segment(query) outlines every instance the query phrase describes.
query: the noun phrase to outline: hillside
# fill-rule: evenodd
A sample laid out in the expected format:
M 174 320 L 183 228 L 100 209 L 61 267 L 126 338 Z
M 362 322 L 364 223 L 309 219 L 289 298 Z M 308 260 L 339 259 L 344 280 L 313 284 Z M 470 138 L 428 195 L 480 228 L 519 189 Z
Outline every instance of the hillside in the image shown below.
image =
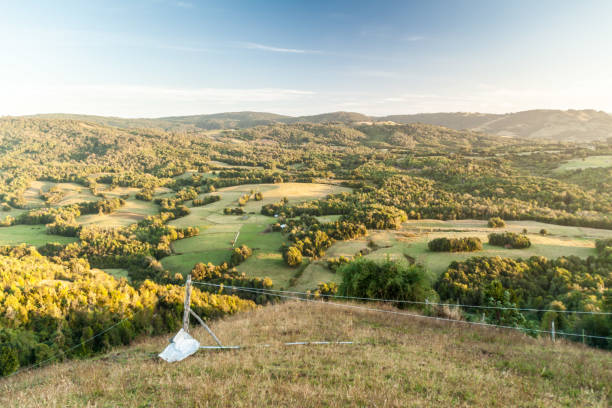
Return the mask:
M 240 345 L 273 344 L 270 348 L 251 348 L 223 352 L 201 351 L 181 362 L 168 364 L 155 357 L 167 344 L 168 336 L 144 339 L 130 347 L 116 350 L 92 360 L 71 361 L 16 375 L 0 382 L 0 404 L 6 407 L 65 406 L 153 406 L 157 407 L 226 406 L 298 406 L 302 407 L 379 406 L 609 406 L 612 380 L 612 357 L 609 353 L 559 341 L 554 343 L 546 339 L 535 340 L 520 333 L 471 327 L 374 312 L 347 309 L 320 304 L 290 302 L 240 314 L 214 322 L 211 327 L 225 344 Z M 355 341 L 353 345 L 280 346 L 280 342 L 319 340 Z M 194 329 L 192 334 L 204 344 L 213 344 L 203 330 Z
M 448 127 L 459 130 L 466 129 L 502 136 L 541 139 L 551 139 L 561 141 L 581 141 L 604 140 L 612 136 L 612 116 L 604 112 L 591 110 L 532 110 L 515 113 L 499 114 L 465 113 L 439 113 L 408 115 L 394 115 L 378 119 L 403 123 L 413 123 L 417 122 Z

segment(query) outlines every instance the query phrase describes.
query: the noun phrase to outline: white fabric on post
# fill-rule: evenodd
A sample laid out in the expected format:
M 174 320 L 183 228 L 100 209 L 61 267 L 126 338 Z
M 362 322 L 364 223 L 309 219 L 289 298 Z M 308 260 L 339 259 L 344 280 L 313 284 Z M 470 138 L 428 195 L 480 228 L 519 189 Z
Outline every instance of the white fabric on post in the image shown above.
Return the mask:
M 180 361 L 193 354 L 199 349 L 200 343 L 182 329 L 170 340 L 171 342 L 162 353 L 159 354 L 159 357 L 168 362 L 173 362 Z

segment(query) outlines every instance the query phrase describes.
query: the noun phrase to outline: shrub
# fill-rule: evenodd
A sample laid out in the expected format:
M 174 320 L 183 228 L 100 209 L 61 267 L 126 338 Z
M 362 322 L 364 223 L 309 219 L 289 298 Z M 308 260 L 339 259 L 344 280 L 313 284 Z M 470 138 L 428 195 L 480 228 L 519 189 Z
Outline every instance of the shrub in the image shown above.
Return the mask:
M 302 254 L 299 249 L 294 246 L 290 246 L 284 251 L 283 256 L 283 258 L 287 264 L 288 265 L 293 267 L 296 266 L 300 265 L 302 262 Z
M 326 283 L 320 282 L 317 287 L 317 288 L 314 292 L 315 297 L 320 297 L 321 295 L 328 296 L 332 296 L 337 294 L 338 290 L 338 285 L 334 282 L 328 282 Z
M 145 188 L 138 192 L 135 196 L 136 199 L 144 201 L 152 201 L 154 193 L 153 189 L 151 189 Z
M 515 233 L 509 232 L 503 233 L 493 233 L 488 235 L 489 243 L 490 245 L 499 246 L 503 246 L 508 248 L 521 249 L 530 247 L 531 243 L 528 237 L 524 235 L 520 235 Z
M 6 376 L 11 374 L 16 371 L 19 366 L 19 363 L 17 351 L 13 348 L 8 346 L 2 346 L 0 349 L 0 376 Z
M 499 217 L 493 217 L 488 220 L 488 227 L 491 228 L 502 228 L 506 226 L 505 221 Z
M 440 252 L 470 252 L 482 250 L 482 241 L 477 237 L 449 238 L 441 237 L 443 238 L 437 238 L 429 242 L 428 246 L 431 251 Z
M 210 195 L 200 199 L 195 199 L 191 202 L 194 207 L 197 206 L 201 206 L 216 202 L 220 200 L 222 198 L 218 195 Z
M 254 199 L 255 201 L 259 201 L 263 200 L 263 194 L 261 192 L 257 192 L 256 194 L 255 192 Z
M 548 233 L 549 232 L 545 229 L 541 229 L 540 232 L 541 235 L 547 235 Z
M 243 262 L 252 255 L 252 251 L 248 246 L 244 245 L 241 246 L 241 247 L 233 249 L 232 254 L 230 260 L 230 265 L 232 266 L 236 266 Z
M 337 258 L 328 258 L 327 263 L 328 268 L 333 272 L 336 272 L 339 267 L 348 263 L 352 260 L 351 259 L 343 256 L 341 256 Z

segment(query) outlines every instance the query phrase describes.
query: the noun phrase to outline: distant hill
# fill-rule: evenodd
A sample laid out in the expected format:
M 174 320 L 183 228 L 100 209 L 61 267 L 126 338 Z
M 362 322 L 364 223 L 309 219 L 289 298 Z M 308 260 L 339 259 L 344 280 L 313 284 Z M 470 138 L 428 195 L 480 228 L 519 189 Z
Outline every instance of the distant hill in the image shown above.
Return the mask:
M 346 124 L 362 122 L 371 122 L 374 118 L 360 113 L 339 111 L 340 112 L 334 112 L 308 116 L 302 116 L 283 120 L 286 123 L 305 122 L 312 123 L 344 123 Z
M 459 130 L 466 129 L 503 136 L 527 138 L 544 138 L 562 141 L 588 141 L 606 139 L 612 136 L 612 115 L 601 111 L 589 110 L 531 110 L 521 112 L 502 114 L 458 113 L 441 113 L 406 115 L 394 115 L 377 119 L 403 123 L 413 123 L 418 122 L 448 127 Z
M 472 113 L 459 112 L 451 113 L 431 113 L 404 115 L 392 115 L 380 117 L 368 116 L 360 113 L 343 111 L 296 117 L 263 112 L 234 112 L 200 115 L 165 117 L 153 119 L 141 118 L 132 119 L 84 115 L 56 114 L 37 115 L 35 117 L 70 119 L 92 122 L 109 126 L 124 127 L 157 128 L 168 130 L 198 129 L 202 130 L 225 129 L 243 129 L 261 125 L 305 123 L 323 124 L 330 123 L 339 123 L 352 125 L 373 122 L 393 122 L 401 124 L 421 123 L 446 127 L 457 130 L 471 130 L 501 136 L 523 138 L 552 139 L 558 141 L 584 141 L 603 140 L 612 137 L 612 115 L 601 111 L 589 110 L 530 110 L 521 112 L 502 114 Z
M 184 125 L 191 125 L 197 128 L 209 130 L 216 129 L 245 128 L 261 125 L 268 125 L 293 119 L 292 117 L 272 113 L 244 111 L 245 112 L 233 112 L 213 114 L 184 116 L 170 117 L 160 118 L 161 121 Z

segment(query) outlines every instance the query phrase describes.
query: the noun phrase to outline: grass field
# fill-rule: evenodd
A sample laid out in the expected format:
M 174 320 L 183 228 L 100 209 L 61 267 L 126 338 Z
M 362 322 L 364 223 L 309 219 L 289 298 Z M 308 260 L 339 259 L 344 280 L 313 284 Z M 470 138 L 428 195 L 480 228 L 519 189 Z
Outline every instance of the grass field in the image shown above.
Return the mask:
M 107 227 L 111 227 L 126 226 L 137 222 L 150 215 L 158 214 L 160 207 L 152 202 L 138 200 L 131 196 L 126 200 L 126 204 L 111 214 L 95 214 L 85 215 L 77 218 L 78 222 L 83 225 L 95 225 Z M 109 197 L 122 195 L 113 190 L 113 195 L 106 193 Z
M 263 184 L 245 185 L 223 188 L 214 193 L 221 197 L 220 201 L 204 206 L 192 207 L 188 216 L 171 221 L 170 225 L 179 227 L 196 226 L 200 228 L 200 235 L 174 242 L 172 246 L 176 254 L 162 259 L 163 266 L 173 272 L 188 273 L 197 262 L 209 262 L 219 264 L 230 259 L 232 243 L 238 231 L 240 231 L 236 245 L 246 245 L 253 249 L 253 256 L 237 267 L 238 270 L 250 276 L 269 277 L 273 280 L 276 287 L 286 287 L 296 270 L 285 266 L 278 248 L 287 240 L 278 232 L 265 232 L 276 219 L 260 214 L 262 205 L 279 201 L 284 196 L 294 203 L 310 200 L 345 191 L 350 191 L 350 189 L 329 184 L 309 183 L 282 183 L 280 184 Z M 243 207 L 247 214 L 238 216 L 223 215 L 224 207 L 238 207 L 237 200 L 243 195 L 252 191 L 262 192 L 264 197 L 262 201 L 251 200 Z M 330 220 L 338 217 L 329 217 Z
M 533 339 L 519 332 L 447 323 L 369 311 L 334 307 L 327 304 L 290 302 L 266 307 L 209 323 L 212 329 L 225 345 L 272 344 L 266 348 L 256 347 L 218 352 L 202 350 L 180 362 L 166 364 L 156 356 L 167 346 L 169 335 L 144 339 L 130 347 L 120 348 L 99 357 L 56 364 L 13 376 L 0 382 L 0 405 L 4 407 L 113 407 L 117 406 L 134 407 L 341 407 L 352 406 L 375 407 L 558 407 L 609 407 L 612 402 L 612 353 L 559 340 L 555 344 L 545 338 Z M 280 342 L 317 341 L 353 341 L 352 345 L 281 346 Z M 194 327 L 190 333 L 204 344 L 214 344 L 202 328 Z M 368 305 L 379 308 L 389 307 L 382 305 Z
M 577 227 L 566 227 L 534 222 L 517 221 L 507 223 L 507 227 L 502 229 L 489 229 L 485 221 L 473 220 L 451 221 L 422 220 L 406 222 L 400 231 L 371 231 L 367 237 L 355 240 L 337 242 L 327 252 L 326 257 L 352 256 L 363 249 L 370 248 L 374 250 L 366 256 L 375 259 L 401 259 L 408 255 L 426 267 L 430 273 L 430 277 L 433 281 L 445 270 L 452 261 L 464 260 L 474 256 L 496 256 L 516 258 L 527 258 L 531 256 L 544 256 L 548 258 L 555 258 L 566 255 L 574 255 L 584 258 L 595 254 L 594 239 L 612 237 L 612 231 Z M 467 253 L 442 253 L 429 251 L 427 245 L 430 240 L 440 237 L 464 237 L 475 236 L 480 238 L 484 244 L 482 251 Z M 532 246 L 526 249 L 509 249 L 487 245 L 487 235 L 492 232 L 506 231 L 521 232 L 526 227 Z M 543 227 L 550 233 L 545 236 L 538 234 Z
M 24 243 L 36 247 L 44 245 L 47 243 L 54 242 L 65 244 L 77 241 L 76 238 L 45 234 L 46 228 L 44 225 L 16 225 L 9 227 L 0 227 L 0 245 L 18 245 Z
M 600 156 L 590 156 L 583 159 L 574 159 L 563 163 L 558 167 L 554 170 L 557 172 L 580 169 L 602 167 L 612 167 L 612 155 L 604 155 Z
M 125 278 L 125 279 L 129 280 L 128 270 L 117 268 L 109 268 L 107 269 L 103 269 L 104 272 L 111 275 L 117 279 Z
M 88 187 L 73 183 L 59 183 L 43 181 L 34 181 L 24 194 L 28 206 L 35 207 L 46 206 L 45 202 L 40 197 L 41 193 L 49 191 L 52 187 L 56 187 L 65 194 L 62 199 L 52 204 L 53 207 L 57 207 L 72 204 L 83 202 L 96 201 L 99 199 L 93 195 Z
M 330 270 L 324 260 L 318 260 L 312 262 L 306 267 L 294 286 L 291 286 L 292 290 L 303 291 L 316 289 L 317 285 L 321 282 L 325 283 L 330 282 L 340 283 L 342 279 L 341 275 L 335 273 Z

